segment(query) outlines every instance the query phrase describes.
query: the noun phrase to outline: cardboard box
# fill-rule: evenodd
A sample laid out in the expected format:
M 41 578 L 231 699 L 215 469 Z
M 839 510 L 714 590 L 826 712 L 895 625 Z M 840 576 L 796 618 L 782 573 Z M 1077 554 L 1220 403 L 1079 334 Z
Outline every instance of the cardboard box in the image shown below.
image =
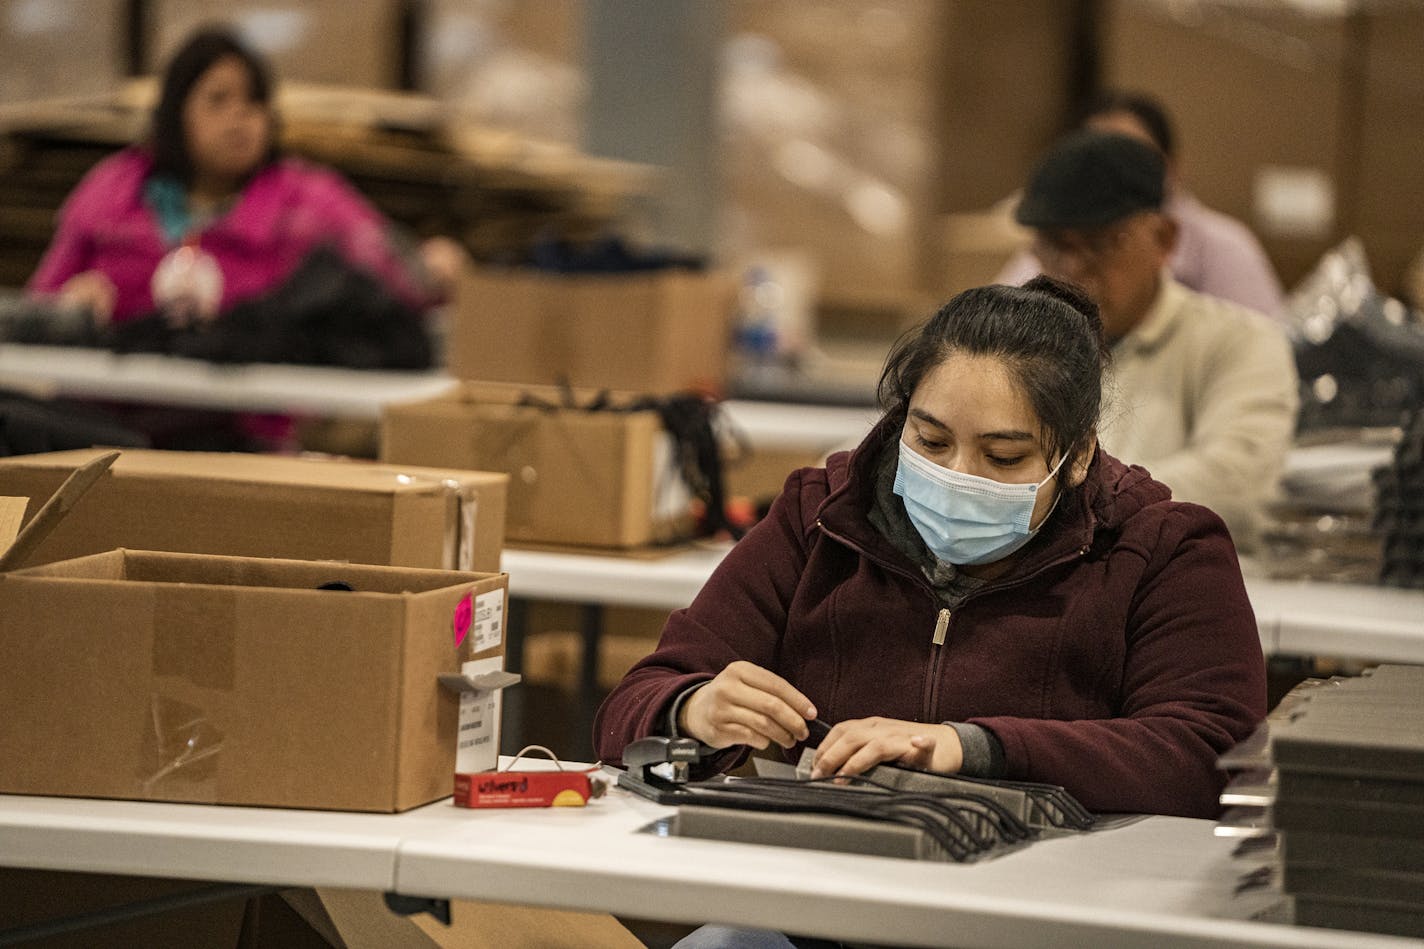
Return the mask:
M 689 536 L 688 493 L 672 463 L 671 441 L 654 411 L 589 411 L 520 405 L 521 397 L 532 396 L 548 407 L 561 404 L 557 390 L 467 384 L 450 394 L 421 402 L 387 406 L 382 418 L 381 459 L 388 464 L 416 464 L 500 471 L 510 474 L 505 533 L 509 541 L 622 548 L 672 542 Z
M 55 527 L 26 565 L 71 558 L 122 547 L 183 552 L 309 560 L 325 559 L 422 568 L 497 572 L 503 539 L 507 475 L 490 472 L 395 468 L 361 462 L 239 454 L 129 450 L 95 484 L 82 507 Z M 95 449 L 0 458 L 0 495 L 40 498 L 50 496 L 73 470 L 103 453 Z
M 942 218 L 940 267 L 934 289 L 941 300 L 946 300 L 964 290 L 993 283 L 1006 264 L 1020 251 L 1028 248 L 1031 232 L 1013 222 L 1011 204 L 1005 203 L 983 212 L 949 214 Z
M 361 565 L 120 550 L 0 575 L 0 762 L 0 792 L 369 811 L 401 811 L 449 795 L 455 758 L 459 701 L 436 677 L 459 672 L 463 662 L 502 657 L 506 576 Z M 486 721 L 493 766 L 498 721 Z M 317 588 L 334 581 L 350 584 L 354 592 Z M 462 634 L 459 614 L 476 617 Z
M 237 30 L 243 39 L 267 58 L 280 80 L 328 83 L 395 89 L 399 81 L 403 7 L 401 0 L 267 0 L 259 4 L 214 4 L 209 0 L 151 0 L 146 5 L 145 61 L 149 72 L 161 72 L 170 56 L 198 28 L 218 20 Z
M 1419 142 L 1424 139 L 1424 56 L 1418 55 L 1424 40 L 1424 8 L 1417 4 L 1382 4 L 1365 7 L 1359 13 L 1365 38 L 1360 67 L 1363 80 L 1354 145 L 1353 194 L 1345 194 L 1346 230 L 1364 239 L 1375 283 L 1383 290 L 1392 294 L 1409 293 L 1415 305 L 1424 305 L 1424 287 L 1410 287 L 1410 265 L 1424 247 L 1424 226 L 1421 222 L 1421 210 L 1424 206 L 1424 177 L 1419 174 L 1416 156 Z
M 559 275 L 536 271 L 477 267 L 467 270 L 459 284 L 448 346 L 447 366 L 453 375 L 466 380 L 603 387 L 638 392 L 665 393 L 695 388 L 720 387 L 726 373 L 727 353 L 735 304 L 734 287 L 726 275 L 678 270 L 606 275 Z
M 88 0 L 84 3 L 4 4 L 0 22 L 0 104 L 107 94 L 127 76 L 125 38 L 129 7 L 128 0 Z

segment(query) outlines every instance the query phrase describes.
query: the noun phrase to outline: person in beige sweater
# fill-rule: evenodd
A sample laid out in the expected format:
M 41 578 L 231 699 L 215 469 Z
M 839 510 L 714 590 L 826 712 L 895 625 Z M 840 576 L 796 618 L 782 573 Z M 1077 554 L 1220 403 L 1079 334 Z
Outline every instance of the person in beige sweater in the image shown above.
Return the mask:
M 1194 292 L 1174 280 L 1166 267 L 1178 238 L 1175 221 L 1162 212 L 1166 168 L 1159 152 L 1129 136 L 1090 131 L 1070 134 L 1051 149 L 1034 172 L 1014 215 L 1017 221 L 1033 230 L 1032 251 L 1046 274 L 1081 286 L 1098 305 L 1113 350 L 1099 435 L 1103 447 L 1121 460 L 1142 466 L 1171 488 L 1175 499 L 1195 502 L 1215 510 L 1227 523 L 1239 550 L 1250 553 L 1258 544 L 1264 505 L 1275 492 L 1294 431 L 1298 402 L 1298 381 L 1290 346 L 1281 329 L 1261 315 L 1231 303 Z

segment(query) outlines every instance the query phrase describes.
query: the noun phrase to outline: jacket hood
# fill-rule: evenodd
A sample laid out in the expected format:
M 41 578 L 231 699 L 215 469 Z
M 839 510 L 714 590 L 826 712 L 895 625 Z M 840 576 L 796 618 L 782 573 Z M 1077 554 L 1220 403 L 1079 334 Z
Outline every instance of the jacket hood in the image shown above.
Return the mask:
M 1103 534 L 1116 534 L 1128 520 L 1146 507 L 1171 499 L 1170 488 L 1152 478 L 1143 467 L 1123 463 L 1098 447 L 1082 484 L 1065 496 L 1034 543 L 1027 547 L 1020 569 L 1031 569 L 1075 551 L 1085 551 Z M 884 416 L 854 451 L 832 454 L 825 463 L 829 494 L 815 512 L 815 521 L 878 558 L 894 562 L 905 559 L 868 521 L 867 515 L 873 502 L 876 465 L 884 450 L 898 438 L 900 428 Z

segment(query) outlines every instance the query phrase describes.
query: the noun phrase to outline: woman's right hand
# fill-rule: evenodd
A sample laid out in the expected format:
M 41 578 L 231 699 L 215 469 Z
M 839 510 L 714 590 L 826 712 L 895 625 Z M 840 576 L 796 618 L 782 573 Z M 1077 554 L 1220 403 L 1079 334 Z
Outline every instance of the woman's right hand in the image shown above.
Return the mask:
M 788 748 L 808 737 L 807 721 L 815 719 L 816 709 L 806 696 L 777 674 L 747 661 L 737 661 L 730 664 L 712 680 L 692 693 L 679 709 L 677 725 L 680 733 L 717 749 L 739 744 L 765 749 L 772 743 Z
M 57 294 L 57 301 L 61 307 L 87 309 L 92 313 L 96 323 L 101 324 L 107 323 L 113 314 L 117 291 L 111 280 L 100 271 L 90 270 L 78 274 L 70 278 L 60 288 Z

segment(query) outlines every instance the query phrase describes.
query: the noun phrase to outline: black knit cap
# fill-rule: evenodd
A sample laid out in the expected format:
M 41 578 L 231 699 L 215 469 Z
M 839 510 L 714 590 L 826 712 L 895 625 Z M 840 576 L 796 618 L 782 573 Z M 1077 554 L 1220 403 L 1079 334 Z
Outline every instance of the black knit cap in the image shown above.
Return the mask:
M 1038 164 L 1015 212 L 1015 220 L 1027 227 L 1049 229 L 1062 228 L 1089 229 L 1104 226 L 1141 211 L 1161 209 L 1164 196 L 1165 163 L 1160 153 L 1149 145 L 1125 135 L 1082 130 L 1062 138 Z

